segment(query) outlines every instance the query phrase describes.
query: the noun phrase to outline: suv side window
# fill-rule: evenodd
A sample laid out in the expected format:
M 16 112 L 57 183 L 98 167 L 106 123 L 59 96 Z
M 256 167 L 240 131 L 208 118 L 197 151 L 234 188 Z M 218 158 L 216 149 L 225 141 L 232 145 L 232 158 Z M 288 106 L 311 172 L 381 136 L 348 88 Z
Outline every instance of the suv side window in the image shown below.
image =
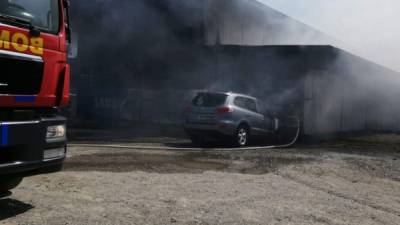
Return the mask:
M 255 100 L 242 97 L 236 97 L 234 101 L 234 104 L 239 107 L 250 111 L 257 112 L 258 112 L 257 107 L 256 101 Z
M 241 97 L 236 97 L 234 101 L 234 105 L 235 105 L 241 108 L 246 109 L 246 106 L 245 99 Z
M 252 99 L 246 99 L 246 109 L 248 109 L 249 110 L 257 113 L 258 112 L 257 107 L 256 101 Z

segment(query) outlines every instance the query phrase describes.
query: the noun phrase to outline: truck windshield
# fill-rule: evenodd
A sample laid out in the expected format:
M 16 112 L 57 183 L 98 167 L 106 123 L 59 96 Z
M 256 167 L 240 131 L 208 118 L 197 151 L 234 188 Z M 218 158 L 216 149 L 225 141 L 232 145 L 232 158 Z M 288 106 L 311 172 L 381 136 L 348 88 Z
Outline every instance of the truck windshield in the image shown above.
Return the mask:
M 28 21 L 34 26 L 44 32 L 57 33 L 59 29 L 59 9 L 58 0 L 0 0 L 0 14 L 14 18 L 23 20 Z M 7 23 L 3 18 L 0 22 Z

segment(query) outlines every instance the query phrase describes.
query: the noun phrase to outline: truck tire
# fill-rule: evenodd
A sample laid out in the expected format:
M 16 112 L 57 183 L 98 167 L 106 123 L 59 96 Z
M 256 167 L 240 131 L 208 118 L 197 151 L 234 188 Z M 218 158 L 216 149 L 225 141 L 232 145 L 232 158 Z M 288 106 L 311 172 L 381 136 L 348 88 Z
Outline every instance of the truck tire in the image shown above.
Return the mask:
M 23 178 L 14 178 L 10 179 L 0 180 L 0 192 L 6 192 L 10 190 L 15 188 L 22 182 Z M 2 179 L 1 177 L 0 179 Z

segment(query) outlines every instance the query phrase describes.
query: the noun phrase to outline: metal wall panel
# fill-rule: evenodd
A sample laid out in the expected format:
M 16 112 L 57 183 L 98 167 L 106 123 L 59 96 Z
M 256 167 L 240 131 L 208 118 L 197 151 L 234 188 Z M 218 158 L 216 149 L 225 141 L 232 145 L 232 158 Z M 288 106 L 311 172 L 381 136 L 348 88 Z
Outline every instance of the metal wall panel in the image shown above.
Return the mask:
M 306 75 L 305 84 L 304 121 L 304 133 L 307 135 L 316 135 L 345 132 L 368 131 L 399 131 L 400 119 L 400 109 L 399 105 L 400 97 L 400 90 L 396 87 L 400 87 L 400 77 L 398 73 L 392 71 L 368 61 L 343 51 L 337 50 L 339 53 L 336 60 L 331 61 L 331 67 L 324 70 L 318 70 Z
M 262 4 L 255 0 L 205 0 L 205 22 L 206 44 L 211 45 L 218 43 L 228 45 L 323 45 L 336 43 L 336 40 L 314 29 Z

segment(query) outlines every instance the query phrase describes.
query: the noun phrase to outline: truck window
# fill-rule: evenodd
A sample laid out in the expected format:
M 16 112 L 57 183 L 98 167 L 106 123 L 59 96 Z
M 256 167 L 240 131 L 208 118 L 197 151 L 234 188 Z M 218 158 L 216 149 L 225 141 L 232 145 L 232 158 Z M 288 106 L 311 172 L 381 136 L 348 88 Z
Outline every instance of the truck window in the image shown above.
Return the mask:
M 6 15 L 30 21 L 36 27 L 45 32 L 54 33 L 58 33 L 60 23 L 59 18 L 60 17 L 58 0 L 0 0 L 0 14 Z M 8 21 L 1 21 L 6 23 Z
M 223 94 L 207 93 L 199 93 L 194 99 L 192 102 L 192 105 L 202 107 L 215 107 L 223 105 L 226 101 L 227 97 L 228 96 Z

